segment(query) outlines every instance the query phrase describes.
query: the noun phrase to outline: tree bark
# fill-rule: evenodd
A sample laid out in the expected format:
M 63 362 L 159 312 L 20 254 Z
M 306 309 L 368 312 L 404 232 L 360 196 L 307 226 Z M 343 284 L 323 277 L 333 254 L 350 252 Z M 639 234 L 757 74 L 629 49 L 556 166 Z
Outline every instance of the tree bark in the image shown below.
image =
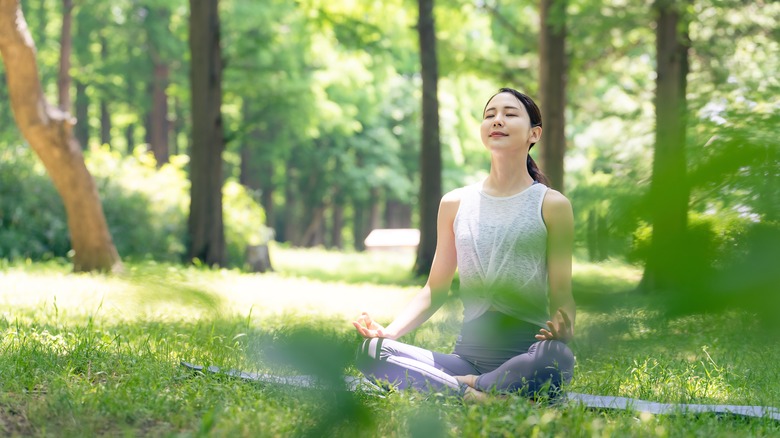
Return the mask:
M 438 67 L 436 49 L 436 39 L 434 13 L 434 0 L 418 0 L 419 11 L 418 26 L 422 84 L 422 128 L 420 161 L 421 183 L 419 194 L 420 228 L 420 238 L 414 270 L 415 275 L 426 276 L 430 271 L 436 247 L 437 233 L 437 220 L 439 201 L 442 195 L 441 178 L 441 170 L 442 166 L 439 127 L 438 98 Z
M 43 163 L 62 199 L 66 211 L 71 241 L 75 254 L 73 262 L 75 271 L 118 270 L 122 265 L 109 231 L 95 184 L 85 165 L 81 149 L 72 132 L 73 121 L 69 115 L 48 103 L 44 96 L 35 57 L 35 47 L 22 12 L 19 0 L 0 0 L 0 51 L 5 67 L 11 103 L 19 129 Z
M 59 106 L 61 110 L 67 113 L 71 111 L 70 83 L 71 83 L 70 71 L 72 46 L 72 20 L 73 0 L 62 0 L 63 10 L 63 19 L 61 31 L 60 46 L 60 60 L 58 76 L 58 88 Z
M 169 154 L 168 136 L 169 132 L 167 92 L 166 91 L 169 80 L 169 67 L 161 59 L 155 59 L 153 68 L 154 72 L 152 87 L 152 107 L 150 117 L 150 148 L 156 160 L 158 168 L 169 161 L 170 153 Z
M 655 143 L 650 194 L 653 229 L 650 254 L 646 264 L 640 287 L 647 291 L 673 290 L 679 287 L 685 277 L 686 249 L 685 243 L 689 194 L 686 179 L 686 93 L 689 49 L 688 24 L 681 11 L 688 1 L 657 0 L 654 7 L 658 15 L 656 30 L 657 68 L 655 105 L 656 111 Z
M 75 102 L 76 118 L 77 122 L 74 128 L 76 138 L 83 149 L 87 149 L 89 142 L 89 125 L 88 120 L 89 98 L 86 92 L 87 90 L 87 85 L 80 81 L 76 81 L 76 98 Z
M 108 106 L 108 101 L 105 96 L 101 96 L 100 101 L 100 138 L 101 144 L 111 144 L 111 118 Z M 101 60 L 105 65 L 108 61 L 108 41 L 102 34 L 100 38 L 101 50 Z
M 332 222 L 330 246 L 339 250 L 343 250 L 343 240 L 342 236 L 344 225 L 344 208 L 343 199 L 337 198 L 332 207 Z
M 541 20 L 540 45 L 540 95 L 541 109 L 543 113 L 543 135 L 538 149 L 540 167 L 550 181 L 551 188 L 564 192 L 564 159 L 566 147 L 565 128 L 565 115 L 567 72 L 567 61 L 565 48 L 566 36 L 566 10 L 567 0 L 541 0 L 540 13 Z
M 218 9 L 218 0 L 190 0 L 190 33 L 189 42 L 191 57 L 190 85 L 191 89 L 193 127 L 192 132 L 193 139 L 190 164 L 191 196 L 190 213 L 188 223 L 189 242 L 188 249 L 188 260 L 198 259 L 208 265 L 224 265 L 226 256 L 222 209 L 222 188 L 223 184 L 222 167 L 222 153 L 224 149 L 224 139 L 221 112 L 222 93 L 221 89 L 222 77 L 222 58 L 220 44 L 220 27 Z

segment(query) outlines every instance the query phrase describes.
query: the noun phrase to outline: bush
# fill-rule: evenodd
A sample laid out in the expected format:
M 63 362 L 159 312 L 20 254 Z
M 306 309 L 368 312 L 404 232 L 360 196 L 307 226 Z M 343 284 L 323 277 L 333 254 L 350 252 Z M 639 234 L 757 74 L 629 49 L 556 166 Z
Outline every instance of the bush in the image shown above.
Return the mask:
M 189 201 L 189 182 L 185 170 L 188 158 L 184 156 L 175 156 L 158 170 L 154 158 L 142 147 L 136 148 L 132 155 L 124 156 L 105 147 L 86 152 L 85 159 L 99 191 L 108 225 L 119 254 L 125 259 L 150 259 L 160 261 L 181 261 L 186 252 L 187 220 Z M 0 148 L 0 258 L 42 260 L 67 256 L 70 245 L 65 213 L 61 200 L 43 167 L 30 149 L 24 146 Z M 228 266 L 242 266 L 245 246 L 266 243 L 271 237 L 270 230 L 266 228 L 264 211 L 245 188 L 230 179 L 223 188 L 223 210 L 228 261 Z
M 67 224 L 64 207 L 59 196 L 42 166 L 28 147 L 20 145 L 0 148 L 0 258 L 7 259 L 31 258 L 38 260 L 45 260 L 65 256 L 70 248 Z

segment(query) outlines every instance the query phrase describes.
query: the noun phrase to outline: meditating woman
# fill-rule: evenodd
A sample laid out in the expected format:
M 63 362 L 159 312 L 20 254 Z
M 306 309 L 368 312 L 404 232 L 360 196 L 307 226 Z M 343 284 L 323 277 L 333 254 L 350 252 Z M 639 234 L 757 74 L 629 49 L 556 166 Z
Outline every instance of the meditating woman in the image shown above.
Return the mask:
M 570 202 L 560 193 L 545 186 L 546 179 L 529 155 L 529 150 L 542 136 L 541 112 L 531 98 L 513 89 L 503 88 L 490 98 L 483 111 L 481 139 L 491 156 L 490 173 L 484 181 L 454 190 L 444 195 L 439 206 L 436 251 L 427 283 L 386 328 L 364 312 L 352 323 L 364 339 L 358 354 L 358 367 L 370 379 L 390 383 L 401 389 L 412 388 L 422 391 L 452 390 L 467 397 L 483 398 L 487 392 L 520 393 L 532 398 L 547 390 L 556 390 L 573 375 L 574 356 L 567 345 L 574 335 L 575 305 L 571 290 L 571 272 L 573 237 L 573 216 Z M 396 341 L 431 317 L 447 298 L 456 268 L 460 278 L 460 296 L 464 305 L 463 324 L 452 354 L 440 353 Z

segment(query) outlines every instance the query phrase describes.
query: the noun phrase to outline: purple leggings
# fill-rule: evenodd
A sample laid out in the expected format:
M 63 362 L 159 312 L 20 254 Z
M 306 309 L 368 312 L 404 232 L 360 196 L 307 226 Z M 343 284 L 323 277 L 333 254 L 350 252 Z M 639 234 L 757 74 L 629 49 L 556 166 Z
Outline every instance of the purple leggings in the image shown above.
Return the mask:
M 359 349 L 357 365 L 361 372 L 373 381 L 386 381 L 401 389 L 413 388 L 420 391 L 453 391 L 461 393 L 465 390 L 453 377 L 468 374 L 477 375 L 476 389 L 483 391 L 518 392 L 532 397 L 545 389 L 557 390 L 562 383 L 568 383 L 572 377 L 574 361 L 573 354 L 567 345 L 559 341 L 531 341 L 519 342 L 519 349 L 491 348 L 488 344 L 481 354 L 474 353 L 474 348 L 465 348 L 462 343 L 464 338 L 474 338 L 466 324 L 456 347 L 456 352 L 451 354 L 440 353 L 385 338 L 365 339 Z M 495 344 L 496 336 L 491 336 L 494 341 L 485 340 L 489 344 Z M 480 360 L 483 356 L 490 360 Z M 495 360 L 503 355 L 503 359 Z M 501 344 L 507 344 L 502 339 Z

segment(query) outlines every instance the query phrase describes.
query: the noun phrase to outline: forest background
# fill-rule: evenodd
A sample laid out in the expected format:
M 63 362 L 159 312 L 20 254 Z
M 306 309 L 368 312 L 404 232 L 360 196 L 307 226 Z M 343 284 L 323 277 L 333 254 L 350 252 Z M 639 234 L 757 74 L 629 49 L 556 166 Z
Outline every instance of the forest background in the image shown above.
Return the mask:
M 780 141 L 776 135 L 780 112 L 780 27 L 780 3 L 736 0 L 656 1 L 436 1 L 278 1 L 84 0 L 20 1 L 37 52 L 36 57 L 44 97 L 75 117 L 72 131 L 97 188 L 116 252 L 125 260 L 191 261 L 242 268 L 246 246 L 274 240 L 294 246 L 363 250 L 366 233 L 375 228 L 421 228 L 422 236 L 416 271 L 424 273 L 431 255 L 431 213 L 441 193 L 485 177 L 490 159 L 479 140 L 478 128 L 484 103 L 500 86 L 511 86 L 538 98 L 545 116 L 545 141 L 534 150 L 542 167 L 575 205 L 577 256 L 595 261 L 612 258 L 646 266 L 644 287 L 649 290 L 685 290 L 685 306 L 749 304 L 759 312 L 779 303 L 777 262 L 780 258 Z M 68 228 L 81 219 L 69 216 L 44 167 L 27 144 L 13 117 L 9 57 L 3 54 L 0 92 L 0 259 L 64 260 L 76 258 Z M 217 71 L 217 140 L 210 142 L 203 130 L 195 73 Z M 197 240 L 194 207 L 202 197 L 206 210 L 220 218 L 205 220 L 218 241 L 224 223 L 224 249 L 203 257 L 193 246 Z M 193 40 L 216 37 L 219 51 L 200 50 Z M 212 25 L 194 26 L 197 10 Z M 425 30 L 435 32 L 434 46 L 425 40 Z M 198 149 L 215 154 L 195 159 Z

